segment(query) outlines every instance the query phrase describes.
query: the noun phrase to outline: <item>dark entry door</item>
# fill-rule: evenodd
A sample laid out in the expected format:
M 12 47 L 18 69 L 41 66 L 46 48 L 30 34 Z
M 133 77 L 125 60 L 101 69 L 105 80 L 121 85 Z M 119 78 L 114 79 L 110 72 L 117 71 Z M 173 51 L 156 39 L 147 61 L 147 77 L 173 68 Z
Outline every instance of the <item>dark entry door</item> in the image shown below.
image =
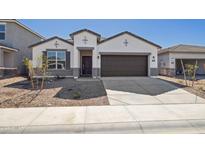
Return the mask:
M 147 56 L 145 55 L 102 55 L 101 58 L 101 75 L 104 76 L 147 76 L 147 65 L 148 67 Z
M 82 76 L 91 76 L 92 74 L 92 56 L 82 56 Z

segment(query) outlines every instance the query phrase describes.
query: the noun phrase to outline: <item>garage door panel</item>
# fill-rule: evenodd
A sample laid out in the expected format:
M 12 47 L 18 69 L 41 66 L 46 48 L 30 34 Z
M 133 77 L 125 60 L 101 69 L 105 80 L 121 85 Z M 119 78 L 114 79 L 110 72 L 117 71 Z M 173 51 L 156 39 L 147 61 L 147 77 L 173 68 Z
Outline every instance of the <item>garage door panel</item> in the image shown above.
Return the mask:
M 141 55 L 140 56 L 134 55 L 102 55 L 101 58 L 101 75 L 104 76 L 147 76 L 147 56 Z

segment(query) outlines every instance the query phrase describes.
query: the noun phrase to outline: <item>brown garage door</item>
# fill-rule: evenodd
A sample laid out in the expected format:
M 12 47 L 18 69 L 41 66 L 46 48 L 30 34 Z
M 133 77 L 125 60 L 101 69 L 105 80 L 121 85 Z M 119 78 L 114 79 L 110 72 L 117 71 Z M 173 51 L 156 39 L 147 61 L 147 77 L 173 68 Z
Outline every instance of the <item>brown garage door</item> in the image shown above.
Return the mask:
M 101 58 L 101 76 L 147 76 L 147 66 L 148 68 L 147 56 L 141 55 L 102 55 Z

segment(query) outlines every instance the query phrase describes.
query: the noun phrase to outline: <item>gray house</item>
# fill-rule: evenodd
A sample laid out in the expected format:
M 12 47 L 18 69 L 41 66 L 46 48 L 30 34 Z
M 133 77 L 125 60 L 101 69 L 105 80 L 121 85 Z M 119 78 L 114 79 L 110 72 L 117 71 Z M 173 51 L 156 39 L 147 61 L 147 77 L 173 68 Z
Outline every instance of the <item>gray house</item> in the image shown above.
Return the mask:
M 25 72 L 25 68 L 22 63 L 24 57 L 28 57 L 28 58 L 32 59 L 32 50 L 27 47 L 31 44 L 44 40 L 44 37 L 37 33 L 33 31 L 18 21 L 13 19 L 0 19 L 0 76 L 7 75 L 12 73 L 19 74 L 24 74 Z

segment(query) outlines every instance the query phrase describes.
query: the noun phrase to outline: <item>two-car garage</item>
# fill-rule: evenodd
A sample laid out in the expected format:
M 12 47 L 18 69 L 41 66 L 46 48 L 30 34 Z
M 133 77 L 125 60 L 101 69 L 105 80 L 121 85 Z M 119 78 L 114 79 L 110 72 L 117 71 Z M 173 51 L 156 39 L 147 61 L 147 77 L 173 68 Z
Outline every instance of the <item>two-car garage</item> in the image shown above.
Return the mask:
M 98 68 L 100 68 L 99 72 L 100 76 L 105 77 L 119 76 L 123 77 L 132 76 L 156 76 L 158 73 L 157 55 L 158 51 L 161 47 L 147 40 L 132 33 L 128 32 L 123 32 L 103 40 L 98 44 L 98 48 L 97 49 L 100 55 L 96 58 L 100 60 L 96 63 Z
M 147 76 L 148 74 L 148 56 L 146 55 L 102 55 L 101 58 L 101 76 L 105 77 L 114 76 Z

